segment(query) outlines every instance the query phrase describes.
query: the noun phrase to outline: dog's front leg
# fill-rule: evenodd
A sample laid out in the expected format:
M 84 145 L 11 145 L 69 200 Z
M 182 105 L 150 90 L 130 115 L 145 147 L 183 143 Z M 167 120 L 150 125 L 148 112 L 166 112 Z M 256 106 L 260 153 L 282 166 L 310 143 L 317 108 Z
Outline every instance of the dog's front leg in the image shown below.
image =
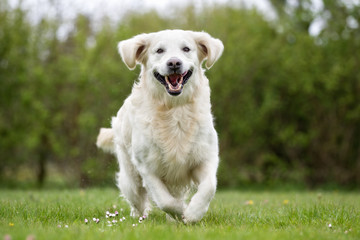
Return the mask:
M 156 176 L 152 174 L 147 173 L 143 175 L 144 184 L 145 183 L 146 188 L 151 195 L 152 198 L 159 208 L 172 216 L 173 218 L 178 219 L 182 219 L 185 203 L 182 201 L 173 197 L 169 192 L 166 186 L 159 177 Z
M 201 220 L 207 211 L 209 206 L 210 202 L 215 194 L 216 190 L 216 186 L 217 182 L 216 175 L 217 164 L 215 163 L 212 164 L 208 163 L 208 165 L 204 164 L 195 169 L 193 173 L 193 177 L 195 181 L 199 184 L 197 191 L 192 198 L 188 206 L 185 210 L 183 219 L 184 223 L 193 223 Z

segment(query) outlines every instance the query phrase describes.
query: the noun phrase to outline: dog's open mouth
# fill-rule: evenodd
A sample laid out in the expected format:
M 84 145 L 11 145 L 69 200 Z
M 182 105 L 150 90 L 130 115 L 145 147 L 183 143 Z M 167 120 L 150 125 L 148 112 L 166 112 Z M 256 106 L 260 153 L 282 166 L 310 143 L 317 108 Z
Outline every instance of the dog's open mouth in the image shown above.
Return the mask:
M 164 76 L 155 71 L 154 74 L 155 78 L 162 84 L 164 85 L 167 91 L 170 95 L 175 96 L 179 95 L 182 91 L 184 85 L 185 85 L 192 74 L 192 70 L 187 70 L 189 71 L 186 71 L 182 74 L 174 74 L 166 75 Z

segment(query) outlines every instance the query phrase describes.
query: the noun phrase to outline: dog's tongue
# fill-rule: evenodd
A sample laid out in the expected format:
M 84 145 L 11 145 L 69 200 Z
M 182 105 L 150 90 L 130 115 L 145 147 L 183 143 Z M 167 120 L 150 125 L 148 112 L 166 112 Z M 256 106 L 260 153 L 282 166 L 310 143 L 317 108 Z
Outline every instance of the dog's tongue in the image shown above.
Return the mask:
M 173 74 L 168 76 L 170 77 L 168 78 L 170 82 L 173 86 L 176 86 L 181 77 L 181 75 L 179 74 Z

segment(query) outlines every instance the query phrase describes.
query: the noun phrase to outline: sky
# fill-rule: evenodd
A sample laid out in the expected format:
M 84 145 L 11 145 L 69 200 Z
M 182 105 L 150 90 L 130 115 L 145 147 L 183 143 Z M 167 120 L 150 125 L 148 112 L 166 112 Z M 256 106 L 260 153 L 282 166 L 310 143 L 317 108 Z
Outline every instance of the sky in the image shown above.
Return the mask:
M 219 4 L 229 3 L 237 5 L 240 3 L 244 6 L 250 8 L 254 6 L 270 18 L 274 18 L 275 14 L 267 0 L 183 0 L 179 1 L 171 0 L 96 0 L 22 0 L 25 9 L 31 9 L 32 20 L 36 21 L 39 16 L 57 16 L 59 9 L 61 12 L 61 16 L 65 19 L 73 19 L 79 12 L 87 15 L 91 15 L 95 20 L 100 19 L 105 15 L 114 20 L 119 20 L 127 11 L 137 11 L 142 12 L 151 9 L 156 9 L 159 13 L 171 16 L 176 10 L 191 3 L 198 9 L 200 9 L 204 6 Z M 21 1 L 19 0 L 9 0 L 10 4 L 14 7 Z M 49 4 L 49 2 L 55 3 L 56 9 Z
M 116 22 L 121 20 L 127 12 L 132 11 L 144 12 L 150 9 L 154 9 L 160 14 L 171 17 L 176 11 L 190 3 L 198 10 L 206 6 L 225 3 L 237 6 L 241 6 L 247 8 L 255 8 L 264 15 L 266 19 L 271 20 L 276 18 L 275 12 L 268 0 L 176 0 L 90 0 L 9 0 L 10 6 L 15 7 L 21 1 L 24 8 L 29 10 L 29 15 L 30 21 L 37 23 L 43 16 L 50 17 L 60 18 L 64 24 L 60 30 L 60 34 L 65 36 L 77 14 L 80 13 L 90 16 L 94 23 L 100 23 L 102 18 L 105 16 Z M 317 18 L 311 25 L 309 31 L 310 35 L 316 36 L 325 27 L 326 23 L 325 19 Z M 323 7 L 323 0 L 312 0 L 312 5 L 309 7 L 315 12 L 321 11 Z M 343 0 L 347 5 L 360 4 L 360 0 Z M 298 0 L 287 0 L 290 7 L 294 5 L 298 4 Z M 55 4 L 49 4 L 50 1 Z
M 151 9 L 156 10 L 160 15 L 164 15 L 170 17 L 176 13 L 175 12 L 191 3 L 197 10 L 201 10 L 205 6 L 228 3 L 248 8 L 255 8 L 262 12 L 266 18 L 270 20 L 276 17 L 275 11 L 272 8 L 268 0 L 182 0 L 178 1 L 174 0 L 94 0 L 8 0 L 12 7 L 16 7 L 22 1 L 22 8 L 29 10 L 29 18 L 31 22 L 36 23 L 40 21 L 42 17 L 56 18 L 60 19 L 63 23 L 58 33 L 60 38 L 64 38 L 73 26 L 73 21 L 77 14 L 81 13 L 91 18 L 95 24 L 95 29 L 97 28 L 96 23 L 101 23 L 101 19 L 105 16 L 116 22 L 121 20 L 128 12 L 145 12 Z

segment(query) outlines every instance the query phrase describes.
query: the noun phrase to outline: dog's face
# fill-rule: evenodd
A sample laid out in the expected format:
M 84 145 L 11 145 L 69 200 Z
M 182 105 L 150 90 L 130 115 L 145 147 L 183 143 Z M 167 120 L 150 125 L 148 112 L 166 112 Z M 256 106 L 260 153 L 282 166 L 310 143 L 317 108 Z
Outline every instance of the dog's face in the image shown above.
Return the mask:
M 197 32 L 178 30 L 166 30 L 155 33 L 145 34 L 141 34 L 127 40 L 120 42 L 118 46 L 120 54 L 124 62 L 130 69 L 134 69 L 137 63 L 141 64 L 143 68 L 142 74 L 146 74 L 145 78 L 155 91 L 166 92 L 172 96 L 177 96 L 181 94 L 186 85 L 194 85 L 199 84 L 193 76 L 202 72 L 201 65 L 204 60 L 207 60 L 205 66 L 209 69 L 221 55 L 223 50 L 223 45 L 220 40 L 212 38 L 209 34 L 202 32 Z
M 175 96 L 180 95 L 184 86 L 192 75 L 195 67 L 199 65 L 199 61 L 197 55 L 197 46 L 193 39 L 186 34 L 182 34 L 182 32 L 177 32 L 168 34 L 164 33 L 157 35 L 149 49 L 148 54 L 147 68 L 151 70 L 156 78 L 165 88 L 170 95 Z

